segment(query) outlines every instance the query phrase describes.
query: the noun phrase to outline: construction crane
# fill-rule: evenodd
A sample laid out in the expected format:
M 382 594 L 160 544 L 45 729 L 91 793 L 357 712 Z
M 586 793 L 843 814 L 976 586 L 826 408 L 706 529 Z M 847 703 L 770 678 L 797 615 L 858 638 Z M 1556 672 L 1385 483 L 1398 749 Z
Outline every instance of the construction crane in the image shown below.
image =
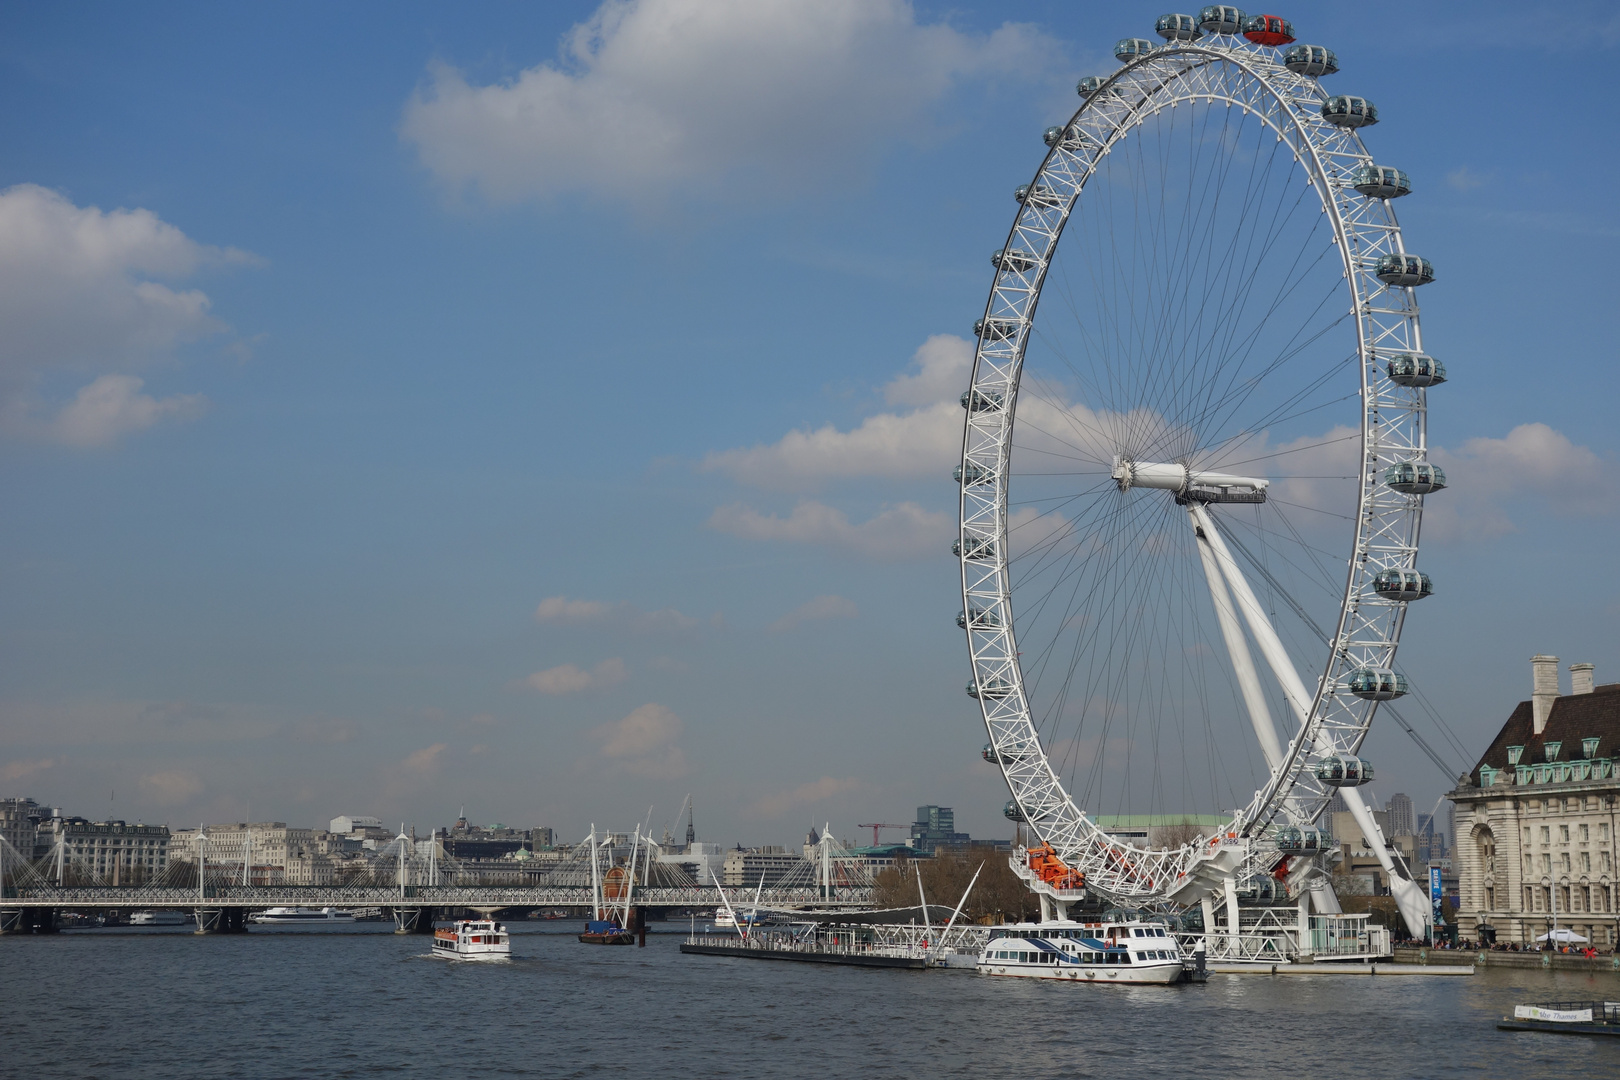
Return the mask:
M 875 823 L 859 823 L 856 827 L 863 828 L 873 828 L 873 847 L 879 846 L 880 842 L 879 834 L 881 829 L 886 828 L 893 828 L 910 829 L 910 824 Z

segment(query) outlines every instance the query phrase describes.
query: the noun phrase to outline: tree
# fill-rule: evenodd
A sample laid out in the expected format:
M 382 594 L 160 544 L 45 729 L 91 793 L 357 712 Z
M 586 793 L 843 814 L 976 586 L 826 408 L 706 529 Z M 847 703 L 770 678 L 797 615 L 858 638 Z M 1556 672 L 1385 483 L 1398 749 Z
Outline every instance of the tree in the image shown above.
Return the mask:
M 874 905 L 880 909 L 918 906 L 918 874 L 929 904 L 954 908 L 978 870 L 979 875 L 962 913 L 961 920 L 1017 921 L 1039 915 L 1039 901 L 1009 867 L 1005 850 L 975 846 L 964 849 L 938 849 L 933 858 L 897 859 L 894 865 L 878 873 L 874 879 Z
M 1185 817 L 1179 822 L 1159 827 L 1155 830 L 1159 848 L 1178 849 L 1188 844 L 1202 840 L 1210 831 L 1207 827 L 1199 826 L 1189 817 Z

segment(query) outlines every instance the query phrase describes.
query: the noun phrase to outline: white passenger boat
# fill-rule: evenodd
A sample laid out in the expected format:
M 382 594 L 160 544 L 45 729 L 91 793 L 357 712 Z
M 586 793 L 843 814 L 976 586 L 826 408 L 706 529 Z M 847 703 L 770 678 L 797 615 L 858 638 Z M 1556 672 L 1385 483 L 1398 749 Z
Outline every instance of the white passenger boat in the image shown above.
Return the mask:
M 1162 924 L 1134 921 L 1088 923 L 1069 921 L 1014 924 L 996 928 L 979 957 L 976 970 L 984 974 L 1111 984 L 1169 984 L 1183 980 L 1184 967 L 1177 943 Z
M 173 910 L 164 909 L 160 910 L 147 910 L 133 912 L 129 917 L 129 926 L 175 926 L 186 925 L 192 921 L 190 916 L 184 912 Z
M 273 907 L 249 916 L 249 921 L 259 924 L 322 924 L 355 922 L 355 916 L 353 912 L 327 907 L 317 909 L 301 907 Z
M 506 927 L 491 920 L 460 920 L 450 926 L 435 929 L 432 955 L 449 959 L 470 960 L 487 960 L 506 959 L 510 957 L 510 940 Z

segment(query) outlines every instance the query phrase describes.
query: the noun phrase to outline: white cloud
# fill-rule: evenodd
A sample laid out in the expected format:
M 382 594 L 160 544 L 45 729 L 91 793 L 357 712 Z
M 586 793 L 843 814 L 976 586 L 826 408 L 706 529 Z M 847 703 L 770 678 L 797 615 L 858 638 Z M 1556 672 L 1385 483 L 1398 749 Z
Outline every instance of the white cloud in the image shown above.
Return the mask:
M 885 413 L 869 417 L 853 430 L 845 433 L 829 425 L 814 431 L 793 431 L 774 444 L 712 453 L 704 459 L 703 469 L 724 472 L 740 482 L 758 487 L 785 490 L 815 489 L 828 479 L 867 477 L 907 478 L 935 474 L 948 478 L 951 460 L 960 453 L 962 422 L 960 409 L 946 402 L 901 415 Z
M 592 17 L 567 34 L 559 61 L 541 63 L 495 85 L 474 85 L 457 69 L 438 63 L 405 107 L 400 131 L 437 178 L 454 191 L 474 187 L 497 203 L 576 190 L 639 203 L 659 202 L 670 189 L 708 189 L 733 197 L 750 182 L 768 182 L 771 194 L 851 174 L 850 163 L 877 155 L 892 140 L 925 138 L 930 108 L 963 81 L 981 76 L 1027 78 L 1044 69 L 1051 46 L 1027 27 L 1008 23 L 986 37 L 964 34 L 942 24 L 921 25 L 907 0 L 605 0 Z
M 1460 192 L 1466 192 L 1484 186 L 1492 177 L 1480 174 L 1465 165 L 1447 173 L 1445 178 L 1448 185 Z
M 140 787 L 146 796 L 161 805 L 174 806 L 189 802 L 204 790 L 205 785 L 194 773 L 184 770 L 165 770 L 141 778 Z
M 717 509 L 708 520 L 709 527 L 746 539 L 798 542 L 839 548 L 849 553 L 880 559 L 904 559 L 945 551 L 953 528 L 953 519 L 944 514 L 926 511 L 915 503 L 903 502 L 858 525 L 852 525 L 845 512 L 815 501 L 801 501 L 787 517 L 766 515 L 737 503 Z
M 671 608 L 647 611 L 626 602 L 612 603 L 572 599 L 562 596 L 545 598 L 537 607 L 534 618 L 539 622 L 584 624 L 595 623 L 618 625 L 641 631 L 679 631 L 692 629 L 700 625 L 701 621 Z M 721 617 L 717 614 L 710 618 L 710 624 L 718 625 Z
M 612 611 L 612 607 L 606 603 L 594 601 L 572 600 L 563 596 L 545 598 L 538 606 L 535 613 L 536 620 L 541 622 L 564 621 L 592 621 L 606 617 Z
M 598 726 L 593 733 L 602 743 L 600 752 L 614 768 L 638 775 L 652 777 L 678 777 L 688 772 L 683 750 L 677 743 L 683 727 L 679 717 L 667 707 L 654 703 L 648 703 L 637 708 L 620 720 Z
M 956 335 L 938 334 L 929 337 L 914 353 L 910 366 L 915 370 L 897 377 L 885 386 L 885 398 L 891 404 L 921 406 L 957 401 L 969 384 L 975 348 L 972 342 Z
M 960 455 L 963 419 L 958 399 L 967 386 L 973 355 L 973 344 L 952 335 L 930 336 L 912 357 L 912 371 L 893 380 L 884 389 L 889 403 L 917 406 L 908 412 L 875 414 L 847 433 L 829 424 L 813 431 L 792 431 L 774 444 L 709 453 L 701 464 L 704 470 L 722 472 L 750 486 L 781 490 L 813 490 L 829 480 L 865 477 L 902 478 L 949 475 L 950 463 Z
M 0 322 L 7 330 L 0 338 L 0 366 L 10 373 L 56 366 L 127 362 L 166 352 L 178 344 L 224 328 L 210 316 L 208 296 L 197 290 L 179 291 L 154 279 L 176 280 L 190 276 L 205 265 L 257 261 L 245 252 L 198 244 L 148 210 L 80 208 L 60 194 L 34 184 L 21 184 L 0 192 Z
M 862 787 L 860 781 L 852 778 L 836 778 L 825 776 L 818 780 L 802 784 L 792 789 L 772 794 L 756 800 L 749 808 L 749 813 L 754 816 L 769 819 L 779 818 L 788 811 L 797 808 L 815 806 Z
M 55 759 L 45 759 L 12 761 L 0 767 L 0 782 L 17 783 L 30 779 L 54 767 L 57 763 Z
M 774 622 L 767 628 L 772 632 L 783 632 L 793 629 L 807 621 L 858 617 L 859 611 L 857 605 L 849 599 L 835 595 L 823 595 L 806 602 Z
M 583 669 L 571 663 L 565 664 L 532 674 L 525 680 L 526 684 L 539 692 L 551 695 L 570 694 L 615 684 L 627 678 L 628 672 L 623 660 L 615 657 L 603 660 L 590 670 Z
M 448 746 L 444 743 L 438 743 L 411 753 L 402 763 L 402 767 L 407 771 L 423 776 L 431 776 L 437 772 Z
M 159 399 L 141 392 L 144 381 L 131 375 L 103 375 L 79 390 L 73 401 L 64 406 L 48 427 L 54 441 L 78 447 L 106 446 L 129 434 L 140 432 L 165 420 L 190 420 L 207 412 L 208 400 L 202 395 L 177 395 Z
M 60 194 L 34 184 L 22 184 L 0 191 L 0 344 L 0 418 L 13 433 L 82 445 L 101 445 L 165 419 L 183 419 L 197 414 L 205 404 L 200 396 L 186 395 L 159 400 L 139 393 L 142 383 L 131 375 L 104 375 L 80 390 L 77 398 L 50 420 L 40 417 L 58 411 L 30 397 L 40 375 L 51 370 L 94 371 L 136 365 L 167 356 L 179 345 L 226 329 L 210 313 L 210 299 L 200 290 L 176 288 L 172 283 L 208 266 L 257 262 L 245 252 L 199 244 L 146 209 L 103 211 L 95 207 L 79 207 Z
M 1557 515 L 1568 517 L 1601 517 L 1613 515 L 1620 504 L 1620 482 L 1616 481 L 1616 464 L 1542 422 L 1517 425 L 1503 438 L 1475 437 L 1453 450 L 1437 447 L 1430 456 L 1447 472 L 1448 489 L 1425 499 L 1425 535 L 1443 539 L 1497 535 L 1518 530 L 1513 505 L 1528 500 Z

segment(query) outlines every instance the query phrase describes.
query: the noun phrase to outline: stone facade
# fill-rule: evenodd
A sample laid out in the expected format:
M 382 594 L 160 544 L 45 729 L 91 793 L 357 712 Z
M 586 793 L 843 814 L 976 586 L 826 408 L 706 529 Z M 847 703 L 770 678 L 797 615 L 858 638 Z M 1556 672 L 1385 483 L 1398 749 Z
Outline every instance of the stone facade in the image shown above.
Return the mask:
M 144 883 L 163 874 L 169 863 L 170 834 L 167 827 L 130 824 L 119 820 L 96 822 L 76 817 L 56 817 L 39 822 L 34 839 L 35 860 L 48 860 L 45 873 L 53 878 L 59 869 L 65 883 L 119 885 Z
M 208 840 L 206 856 L 209 863 L 241 864 L 245 858 L 251 858 L 250 880 L 252 885 L 267 886 L 329 885 L 334 883 L 333 859 L 318 845 L 315 830 L 290 827 L 284 822 L 212 824 L 203 828 Z M 174 860 L 197 861 L 198 829 L 175 830 L 171 846 Z
M 1573 692 L 1559 695 L 1556 657 L 1533 657 L 1533 699 L 1520 703 L 1474 768 L 1447 797 L 1456 805 L 1454 862 L 1459 874 L 1459 931 L 1478 939 L 1488 927 L 1499 941 L 1532 943 L 1556 924 L 1588 938 L 1598 947 L 1613 948 L 1620 939 L 1617 918 L 1616 829 L 1620 822 L 1620 684 L 1593 686 L 1591 664 L 1571 665 Z

